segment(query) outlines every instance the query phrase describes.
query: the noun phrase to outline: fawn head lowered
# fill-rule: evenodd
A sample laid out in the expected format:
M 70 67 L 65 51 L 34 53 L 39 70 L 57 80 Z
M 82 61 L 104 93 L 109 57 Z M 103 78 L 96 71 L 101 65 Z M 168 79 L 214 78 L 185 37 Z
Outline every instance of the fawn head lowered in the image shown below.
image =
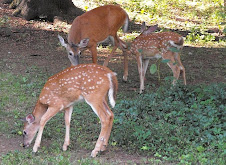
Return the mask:
M 81 64 L 76 66 L 72 66 L 53 76 L 48 79 L 41 92 L 38 100 L 32 114 L 27 115 L 25 121 L 23 132 L 23 141 L 24 147 L 28 147 L 30 145 L 36 134 L 38 132 L 33 149 L 33 152 L 37 152 L 39 146 L 40 146 L 42 134 L 44 129 L 45 124 L 54 116 L 59 112 L 64 110 L 65 114 L 65 119 L 66 131 L 65 138 L 63 146 L 63 150 L 66 151 L 68 146 L 70 143 L 70 123 L 73 109 L 73 105 L 77 102 L 84 100 L 92 109 L 99 118 L 101 125 L 101 131 L 98 139 L 94 149 L 91 154 L 92 157 L 95 157 L 99 151 L 103 151 L 106 149 L 110 135 L 113 123 L 114 115 L 107 103 L 107 94 L 110 103 L 113 108 L 115 106 L 115 102 L 118 85 L 116 74 L 106 67 L 94 64 Z
M 183 43 L 184 41 L 182 36 L 174 32 L 163 32 L 153 33 L 157 27 L 157 25 L 153 26 L 149 27 L 151 28 L 146 29 L 144 22 L 141 29 L 141 34 L 135 38 L 131 44 L 131 47 L 129 53 L 133 55 L 136 58 L 140 80 L 140 93 L 142 93 L 144 89 L 144 85 L 145 75 L 148 67 L 149 61 L 150 59 L 155 58 L 160 58 L 168 60 L 167 64 L 171 69 L 173 73 L 174 78 L 173 83 L 174 84 L 179 77 L 181 72 L 183 73 L 184 84 L 186 85 L 185 69 L 180 59 L 180 54 L 183 47 Z

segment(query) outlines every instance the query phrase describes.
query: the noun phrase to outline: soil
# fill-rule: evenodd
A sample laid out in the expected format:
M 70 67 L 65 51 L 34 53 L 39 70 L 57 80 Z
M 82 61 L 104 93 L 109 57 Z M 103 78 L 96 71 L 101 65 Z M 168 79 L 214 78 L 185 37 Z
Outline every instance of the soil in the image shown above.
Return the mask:
M 0 68 L 1 72 L 10 72 L 14 74 L 25 74 L 29 72 L 29 68 L 36 66 L 43 72 L 43 71 L 48 73 L 48 75 L 52 75 L 71 65 L 66 54 L 66 50 L 60 46 L 57 36 L 59 34 L 66 39 L 68 28 L 69 30 L 70 25 L 63 23 L 52 23 L 41 20 L 27 21 L 19 17 L 13 17 L 12 14 L 13 10 L 9 9 L 7 5 L 2 4 L 2 0 L 0 0 L 0 19 L 7 16 L 9 19 L 8 23 L 3 26 L 0 31 Z M 225 75 L 225 48 L 217 48 L 195 47 L 185 46 L 183 50 L 182 62 L 186 68 L 187 84 L 207 83 L 218 82 L 226 82 Z M 119 92 L 133 92 L 138 93 L 139 89 L 139 80 L 136 61 L 130 57 L 129 64 L 129 80 L 126 84 L 122 81 L 123 69 L 123 58 L 122 53 L 119 49 L 116 54 L 109 64 L 109 68 L 114 71 L 117 72 L 119 81 Z M 7 137 L 0 134 L 0 155 L 5 154 L 10 151 L 19 150 L 23 149 L 20 145 L 22 140 L 20 136 L 16 137 Z M 108 159 L 116 159 L 121 161 L 126 160 L 130 160 L 134 162 L 138 162 L 143 158 L 137 155 L 130 155 L 125 152 L 116 150 L 118 151 L 108 152 L 102 156 Z M 98 63 L 102 65 L 104 60 L 110 52 L 108 49 L 98 49 Z M 146 83 L 150 82 L 158 86 L 159 84 L 157 76 L 147 74 L 146 79 Z M 81 59 L 82 63 L 91 63 L 91 57 L 89 52 L 85 51 Z M 163 66 L 163 76 L 169 76 L 171 72 L 167 66 Z M 90 154 L 90 151 L 81 151 L 85 156 Z

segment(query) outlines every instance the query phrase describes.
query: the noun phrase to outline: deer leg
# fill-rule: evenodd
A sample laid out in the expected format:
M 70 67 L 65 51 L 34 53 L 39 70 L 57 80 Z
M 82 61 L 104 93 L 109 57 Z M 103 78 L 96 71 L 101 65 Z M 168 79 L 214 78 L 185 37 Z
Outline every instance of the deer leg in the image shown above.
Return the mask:
M 116 33 L 113 37 L 114 41 L 113 45 L 114 43 L 114 46 L 110 54 L 107 58 L 108 59 L 105 59 L 103 66 L 108 66 L 108 64 L 109 62 L 116 50 L 119 46 L 119 42 L 117 36 L 117 35 Z
M 93 63 L 97 64 L 97 45 L 95 44 L 88 49 L 90 50 L 92 55 L 92 59 Z
M 118 38 L 118 35 L 117 37 L 119 42 L 119 46 L 122 51 L 123 51 L 124 61 L 124 68 L 123 81 L 125 81 L 126 83 L 128 76 L 128 56 L 127 52 L 128 54 L 127 47 L 127 46 L 125 42 Z
M 66 151 L 68 146 L 70 143 L 70 125 L 71 117 L 73 109 L 73 106 L 68 107 L 70 108 L 65 109 L 65 121 L 66 129 L 65 140 L 63 146 L 63 151 Z
M 182 64 L 181 60 L 180 59 L 180 55 L 178 52 L 175 57 L 175 58 L 179 65 L 180 69 L 183 73 L 183 78 L 185 86 L 187 84 L 186 81 L 185 69 L 183 65 Z
M 142 61 L 142 56 L 138 55 L 136 55 L 137 61 L 138 69 L 140 80 L 140 94 L 143 92 L 144 88 L 144 70 L 142 62 L 143 60 Z
M 180 73 L 180 69 L 178 65 L 179 64 L 176 64 L 173 56 L 170 56 L 170 59 L 171 61 L 167 63 L 169 67 L 170 67 L 173 73 L 174 78 L 173 83 L 174 86 L 176 82 L 176 80 L 178 80 Z
M 88 101 L 85 97 L 86 102 L 90 105 L 94 112 L 96 113 L 100 120 L 101 124 L 101 131 L 100 133 L 94 149 L 91 154 L 92 157 L 96 157 L 97 153 L 106 147 L 103 146 L 106 144 L 106 140 L 108 140 L 108 137 L 107 137 L 111 124 L 110 125 L 112 116 L 111 112 L 104 107 L 107 105 L 104 105 L 103 100 L 98 102 L 97 103 L 97 98 L 95 96 L 94 100 L 89 99 Z M 98 99 L 98 100 L 102 100 L 100 99 Z
M 145 59 L 143 65 L 144 63 L 144 77 L 145 77 L 147 69 L 149 63 L 149 59 Z
M 112 51 L 111 52 L 111 53 L 104 62 L 103 66 L 108 66 L 109 61 L 112 57 L 118 47 L 121 49 L 123 50 L 121 51 L 125 51 L 125 50 L 127 47 L 124 41 L 120 40 L 118 36 L 117 37 L 117 32 L 116 34 L 112 36 L 114 40 L 114 46 Z
M 44 128 L 45 124 L 54 116 L 62 109 L 54 107 L 49 107 L 46 112 L 42 117 L 40 122 L 40 126 L 37 137 L 36 138 L 35 143 L 33 147 L 33 152 L 37 152 L 39 146 L 40 146 L 42 135 Z
M 107 112 L 109 116 L 110 122 L 109 123 L 109 127 L 107 131 L 106 136 L 104 143 L 104 144 L 101 149 L 101 151 L 102 151 L 106 150 L 107 144 L 108 146 L 108 141 L 110 137 L 111 132 L 113 124 L 114 116 L 113 112 L 111 111 L 105 99 L 103 103 L 104 105 L 104 107 Z
M 115 45 L 113 48 L 113 51 L 112 49 L 111 54 L 106 58 L 108 59 L 105 59 L 103 66 L 106 66 L 107 67 L 110 59 L 111 59 L 114 53 L 118 47 L 118 46 Z
M 128 76 L 128 56 L 127 51 L 123 51 L 124 57 L 124 68 L 123 81 L 125 81 L 126 83 Z

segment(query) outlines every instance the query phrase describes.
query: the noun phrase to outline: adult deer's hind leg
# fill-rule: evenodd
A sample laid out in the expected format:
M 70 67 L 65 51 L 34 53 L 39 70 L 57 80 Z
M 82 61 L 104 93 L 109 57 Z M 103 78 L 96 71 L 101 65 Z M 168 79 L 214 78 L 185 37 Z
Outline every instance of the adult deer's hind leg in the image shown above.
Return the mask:
M 119 41 L 117 35 L 116 33 L 114 36 L 109 36 L 113 38 L 114 46 L 110 54 L 105 60 L 103 66 L 108 66 L 108 64 L 109 62 L 116 50 L 119 46 Z

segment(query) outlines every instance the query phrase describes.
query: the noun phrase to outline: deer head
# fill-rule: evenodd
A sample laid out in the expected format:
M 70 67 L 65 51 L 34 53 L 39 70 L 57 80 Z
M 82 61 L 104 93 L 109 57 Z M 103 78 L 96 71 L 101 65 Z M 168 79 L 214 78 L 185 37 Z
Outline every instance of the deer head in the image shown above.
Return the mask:
M 35 136 L 39 128 L 39 126 L 38 122 L 35 122 L 35 118 L 32 114 L 28 114 L 24 120 L 25 121 L 24 125 L 23 136 L 23 147 L 28 147 L 31 143 Z
M 80 49 L 87 47 L 88 43 L 89 43 L 89 39 L 87 38 L 81 40 L 80 43 L 76 44 L 72 43 L 73 44 L 66 43 L 63 38 L 63 36 L 62 38 L 59 34 L 58 37 L 62 46 L 66 48 L 68 56 L 69 59 L 72 65 L 74 66 L 79 64 L 79 57 L 81 53 L 81 50 Z

